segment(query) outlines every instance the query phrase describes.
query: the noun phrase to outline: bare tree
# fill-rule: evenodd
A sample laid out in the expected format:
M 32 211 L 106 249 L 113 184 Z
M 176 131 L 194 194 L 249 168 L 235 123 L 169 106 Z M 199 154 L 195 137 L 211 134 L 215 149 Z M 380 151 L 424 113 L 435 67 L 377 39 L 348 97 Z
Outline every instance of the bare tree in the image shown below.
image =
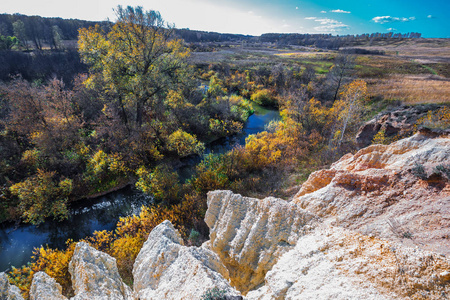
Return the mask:
M 336 58 L 333 66 L 327 77 L 328 80 L 333 89 L 333 102 L 336 101 L 341 86 L 348 82 L 347 78 L 351 76 L 353 70 L 355 65 L 355 57 L 351 55 L 345 54 L 339 54 Z

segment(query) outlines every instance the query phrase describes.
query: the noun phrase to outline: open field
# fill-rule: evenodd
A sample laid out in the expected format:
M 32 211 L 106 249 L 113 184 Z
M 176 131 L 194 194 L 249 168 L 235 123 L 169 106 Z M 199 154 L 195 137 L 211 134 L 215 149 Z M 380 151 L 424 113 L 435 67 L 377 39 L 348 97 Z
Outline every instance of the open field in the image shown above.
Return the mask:
M 391 100 L 399 100 L 407 104 L 426 103 L 439 103 L 450 102 L 450 39 L 415 39 L 413 40 L 402 40 L 376 41 L 372 46 L 362 45 L 354 48 L 384 52 L 386 55 L 368 55 L 356 54 L 354 77 L 362 78 L 368 82 L 371 96 Z M 212 52 L 193 52 L 191 59 L 193 63 L 206 65 L 224 62 L 230 63 L 236 67 L 250 68 L 259 65 L 273 66 L 278 64 L 282 64 L 304 68 L 310 65 L 316 72 L 317 76 L 325 76 L 333 65 L 334 59 L 340 51 L 318 49 L 313 47 L 287 46 L 277 47 L 272 44 L 263 44 L 253 45 L 235 44 L 219 48 Z
M 385 99 L 394 100 L 400 100 L 406 104 L 433 103 L 450 103 L 450 79 L 443 79 L 437 76 L 431 75 L 418 75 L 414 76 L 408 75 L 401 76 L 397 75 L 386 79 L 372 79 L 368 80 L 369 86 L 369 92 L 371 96 L 381 96 Z

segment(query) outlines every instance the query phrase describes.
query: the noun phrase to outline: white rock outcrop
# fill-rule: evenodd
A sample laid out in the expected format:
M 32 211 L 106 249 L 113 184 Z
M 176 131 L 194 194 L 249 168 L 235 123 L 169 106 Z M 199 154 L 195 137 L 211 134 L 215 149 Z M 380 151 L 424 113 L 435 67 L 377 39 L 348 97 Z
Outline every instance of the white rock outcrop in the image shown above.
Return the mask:
M 449 279 L 444 279 L 438 275 L 446 272 L 450 266 L 449 260 L 444 257 L 428 251 L 423 251 L 416 248 L 409 248 L 384 240 L 357 234 L 353 231 L 338 227 L 321 225 L 313 232 L 300 238 L 295 248 L 283 255 L 272 269 L 267 273 L 264 286 L 247 294 L 248 300 L 289 299 L 420 299 L 440 299 L 449 292 Z
M 303 208 L 320 217 L 327 223 L 348 228 L 367 235 L 371 234 L 399 242 L 403 242 L 410 246 L 418 246 L 423 249 L 450 255 L 450 181 L 441 174 L 440 176 L 432 175 L 436 166 L 442 165 L 450 167 L 450 136 L 431 137 L 426 134 L 419 133 L 411 137 L 388 145 L 373 145 L 359 151 L 354 155 L 348 154 L 332 165 L 330 169 L 314 172 L 304 184 L 293 201 Z M 417 176 L 419 166 L 423 167 L 423 171 L 430 177 L 427 181 Z
M 72 283 L 75 295 L 71 300 L 104 300 L 115 299 L 120 300 L 132 299 L 131 289 L 122 281 L 117 268 L 116 260 L 107 254 L 95 249 L 84 242 L 78 242 L 74 251 L 73 257 L 69 264 L 69 271 L 72 277 Z
M 387 297 L 382 294 L 369 282 L 362 276 L 346 273 L 347 269 L 357 266 L 359 262 L 352 265 L 345 265 L 350 261 L 344 257 L 350 258 L 347 247 L 351 248 L 355 245 L 347 245 L 345 240 L 347 236 L 344 230 L 333 227 L 317 229 L 312 233 L 300 238 L 295 248 L 283 255 L 272 269 L 266 274 L 264 286 L 247 294 L 248 300 L 291 299 L 303 299 L 307 300 L 324 299 L 393 299 L 396 297 Z M 337 244 L 339 249 L 334 249 Z
M 314 215 L 297 206 L 280 199 L 269 197 L 261 200 L 242 196 L 238 194 L 234 194 L 230 191 L 214 191 L 208 193 L 208 209 L 205 216 L 205 221 L 210 229 L 210 247 L 218 255 L 229 271 L 231 283 L 244 293 L 254 288 L 262 283 L 266 272 L 270 270 L 280 256 L 294 247 L 298 239 L 309 231 L 315 219 Z
M 217 255 L 205 246 L 199 247 L 189 247 L 183 246 L 183 242 L 179 234 L 169 221 L 165 221 L 153 229 L 136 259 L 133 270 L 135 299 L 146 300 L 155 299 L 199 299 L 207 290 L 215 287 L 221 290 L 225 290 L 228 295 L 240 295 L 240 293 L 233 289 L 223 275 L 228 276 L 226 269 L 219 259 Z
M 14 285 L 10 285 L 9 281 L 5 273 L 1 271 L 0 276 L 0 299 L 3 300 L 23 300 L 23 297 L 21 296 L 20 289 Z
M 67 300 L 67 298 L 62 295 L 62 289 L 61 285 L 56 282 L 56 280 L 51 277 L 44 272 L 38 272 L 34 274 L 32 284 L 30 290 L 30 300 L 39 300 L 43 299 L 50 300 Z

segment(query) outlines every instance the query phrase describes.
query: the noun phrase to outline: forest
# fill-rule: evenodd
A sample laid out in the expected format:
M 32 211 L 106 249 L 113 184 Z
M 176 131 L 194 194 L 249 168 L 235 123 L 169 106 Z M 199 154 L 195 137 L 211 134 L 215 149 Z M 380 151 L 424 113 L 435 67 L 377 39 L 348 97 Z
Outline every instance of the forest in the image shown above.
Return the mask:
M 0 15 L 0 35 L 10 38 L 0 57 L 0 222 L 17 221 L 38 225 L 49 219 L 63 220 L 68 217 L 71 203 L 129 185 L 154 197 L 156 205 L 142 208 L 141 214 L 120 218 L 116 230 L 96 232 L 84 241 L 116 258 L 121 276 L 130 281 L 133 262 L 151 229 L 167 218 L 179 229 L 188 244 L 198 244 L 209 234 L 203 220 L 206 207 L 206 192 L 217 189 L 229 189 L 247 196 L 272 194 L 285 199 L 292 195 L 291 187 L 300 184 L 313 171 L 329 164 L 344 154 L 358 149 L 353 137 L 362 123 L 387 107 L 399 104 L 396 100 L 381 98 L 376 89 L 385 75 L 384 68 L 372 65 L 383 60 L 385 52 L 361 50 L 324 52 L 328 49 L 339 49 L 345 41 L 371 43 L 396 37 L 377 35 L 340 38 L 329 36 L 261 36 L 257 42 L 253 37 L 225 35 L 215 38 L 213 33 L 202 33 L 176 29 L 167 24 L 159 12 L 120 6 L 116 9 L 118 21 L 98 23 L 84 21 L 10 15 Z M 26 296 L 35 272 L 44 270 L 61 284 L 66 295 L 72 295 L 68 265 L 76 242 L 68 240 L 66 249 L 37 248 L 31 264 L 14 269 L 8 274 Z M 206 145 L 219 138 L 240 132 L 257 105 L 279 109 L 282 119 L 270 123 L 264 132 L 249 136 L 244 145 L 222 154 L 203 154 Z M 253 49 L 270 42 L 279 47 L 290 45 L 275 55 L 240 52 L 244 41 L 254 42 Z M 183 180 L 177 171 L 181 158 L 202 156 L 190 179 Z M 236 51 L 227 60 L 215 61 L 213 56 L 223 47 Z M 399 74 L 415 73 L 417 69 L 431 71 L 413 62 L 407 69 L 392 67 Z M 292 46 L 315 46 L 305 57 L 292 53 Z M 376 137 L 377 144 L 390 142 L 382 134 Z M 395 38 L 419 39 L 419 33 Z M 447 109 L 443 111 L 439 121 L 446 120 Z M 205 42 L 228 42 L 219 46 Z M 436 70 L 445 75 L 446 66 Z M 76 48 L 68 41 L 77 39 Z

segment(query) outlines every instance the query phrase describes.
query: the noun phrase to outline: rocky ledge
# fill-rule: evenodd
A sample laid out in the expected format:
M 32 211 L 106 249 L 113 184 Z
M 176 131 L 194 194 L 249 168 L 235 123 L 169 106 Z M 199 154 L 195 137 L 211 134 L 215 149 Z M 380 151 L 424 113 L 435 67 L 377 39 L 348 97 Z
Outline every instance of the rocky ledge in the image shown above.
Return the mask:
M 210 229 L 210 239 L 200 247 L 186 247 L 174 226 L 167 220 L 153 229 L 135 261 L 133 270 L 134 282 L 133 290 L 124 284 L 118 274 L 115 259 L 83 243 L 78 243 L 70 265 L 70 271 L 76 296 L 71 299 L 200 299 L 209 289 L 218 288 L 225 296 L 220 299 L 447 299 L 450 295 L 450 262 L 449 258 L 450 192 L 449 174 L 437 166 L 450 167 L 450 140 L 449 136 L 431 135 L 422 132 L 410 138 L 399 141 L 388 146 L 374 145 L 361 150 L 354 155 L 346 155 L 328 169 L 312 173 L 292 202 L 270 197 L 262 200 L 244 197 L 228 191 L 216 191 L 208 193 L 208 207 L 205 220 Z M 34 276 L 30 299 L 65 299 L 58 284 L 44 273 L 40 272 Z M 0 299 L 21 299 L 17 288 L 9 284 L 5 275 L 0 273 Z
M 419 105 L 398 107 L 392 110 L 383 112 L 374 117 L 373 119 L 365 123 L 359 130 L 356 136 L 356 141 L 359 147 L 365 147 L 371 144 L 374 137 L 380 130 L 384 130 L 384 134 L 386 138 L 392 138 L 398 135 L 403 136 L 412 132 L 417 121 L 421 118 L 426 116 L 429 111 L 435 112 L 445 106 L 433 104 L 421 104 Z

